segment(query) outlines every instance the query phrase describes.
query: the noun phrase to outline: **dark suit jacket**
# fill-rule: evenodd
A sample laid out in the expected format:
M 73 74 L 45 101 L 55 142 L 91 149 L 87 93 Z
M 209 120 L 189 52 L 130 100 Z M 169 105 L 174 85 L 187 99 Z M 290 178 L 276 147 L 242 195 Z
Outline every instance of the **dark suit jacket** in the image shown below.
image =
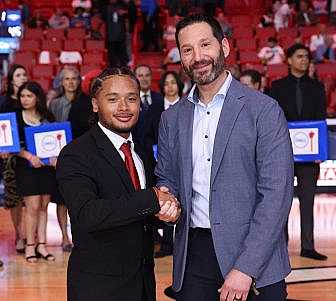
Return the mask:
M 306 75 L 301 80 L 301 87 L 303 103 L 302 113 L 299 117 L 296 105 L 296 78 L 290 74 L 286 77 L 273 82 L 270 93 L 273 98 L 278 101 L 279 104 L 285 114 L 287 121 L 322 120 L 326 118 L 326 96 L 323 84 L 316 80 L 312 79 Z
M 139 117 L 138 122 L 133 132 L 134 137 L 136 142 L 142 144 L 140 145 L 145 146 L 145 139 L 147 128 L 147 124 L 146 124 L 149 108 L 147 111 L 141 110 Z M 152 91 L 151 90 L 151 94 L 152 104 L 148 107 L 150 108 L 154 105 L 158 105 L 162 104 L 163 106 L 164 101 L 163 96 L 159 93 Z
M 164 110 L 164 101 L 163 99 L 161 100 L 156 102 L 151 105 L 148 110 L 147 115 L 145 122 L 144 128 L 145 130 L 145 138 L 144 138 L 146 149 L 148 148 L 152 149 L 152 146 L 157 144 L 158 142 L 158 132 L 161 115 Z
M 88 132 L 65 147 L 59 157 L 57 167 L 57 178 L 60 191 L 63 196 L 70 215 L 74 247 L 69 261 L 68 272 L 68 301 L 105 300 L 141 300 L 143 285 L 145 285 L 148 300 L 155 300 L 155 287 L 152 232 L 150 223 L 154 214 L 158 212 L 160 208 L 154 191 L 150 189 L 135 191 L 124 163 L 118 152 L 99 126 L 95 125 Z M 144 163 L 147 187 L 153 187 L 153 166 L 137 146 L 136 151 Z
M 301 12 L 299 12 L 296 16 L 296 24 L 299 26 L 305 26 L 309 24 L 306 24 L 306 20 L 303 13 Z M 318 23 L 318 19 L 313 11 L 308 11 L 308 19 L 310 20 L 310 24 L 308 25 L 316 25 Z

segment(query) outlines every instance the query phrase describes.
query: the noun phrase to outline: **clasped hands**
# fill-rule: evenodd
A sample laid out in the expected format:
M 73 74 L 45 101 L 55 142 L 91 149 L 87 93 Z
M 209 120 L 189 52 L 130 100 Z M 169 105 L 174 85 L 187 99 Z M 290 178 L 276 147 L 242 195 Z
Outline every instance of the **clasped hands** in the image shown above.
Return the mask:
M 173 223 L 177 221 L 181 213 L 181 208 L 180 204 L 175 196 L 168 191 L 170 190 L 166 187 L 160 187 L 159 189 L 155 188 L 155 191 L 157 195 L 160 206 L 160 211 L 155 216 L 161 220 L 165 222 L 173 222 Z

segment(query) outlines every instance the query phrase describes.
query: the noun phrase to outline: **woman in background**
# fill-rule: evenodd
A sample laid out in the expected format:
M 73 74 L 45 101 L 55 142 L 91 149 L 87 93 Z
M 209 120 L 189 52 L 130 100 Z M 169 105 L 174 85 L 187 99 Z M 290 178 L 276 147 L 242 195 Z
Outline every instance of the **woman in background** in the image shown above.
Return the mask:
M 23 211 L 23 198 L 17 194 L 16 187 L 16 178 L 15 173 L 16 157 L 7 153 L 2 153 L 1 157 L 4 161 L 4 166 L 3 175 L 5 199 L 4 207 L 10 210 L 11 218 L 15 231 L 15 248 L 18 253 L 24 253 L 25 249 L 25 237 Z M 6 99 L 0 109 L 1 113 L 17 112 L 20 107 L 17 95 L 20 86 L 28 81 L 27 72 L 24 66 L 17 64 L 13 64 L 8 73 L 7 80 Z
M 46 101 L 46 96 L 39 84 L 35 82 L 27 82 L 20 87 L 18 93 L 18 97 L 20 102 L 21 108 L 17 113 L 17 117 L 20 140 L 22 149 L 18 156 L 16 168 L 18 194 L 23 196 L 26 208 L 26 228 L 27 242 L 25 252 L 26 260 L 30 263 L 35 263 L 38 257 L 41 257 L 48 261 L 54 261 L 55 257 L 48 252 L 46 247 L 47 210 L 50 199 L 50 195 L 56 191 L 56 185 L 55 170 L 53 166 L 45 165 L 40 158 L 25 149 L 25 138 L 24 127 L 37 126 L 54 121 L 53 115 L 47 110 Z

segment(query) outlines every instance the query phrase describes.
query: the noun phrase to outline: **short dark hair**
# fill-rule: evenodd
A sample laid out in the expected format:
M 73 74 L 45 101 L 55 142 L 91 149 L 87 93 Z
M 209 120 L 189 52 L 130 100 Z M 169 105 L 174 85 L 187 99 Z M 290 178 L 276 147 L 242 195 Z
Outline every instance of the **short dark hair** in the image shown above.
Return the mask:
M 271 42 L 278 43 L 278 41 L 276 37 L 269 37 L 268 40 L 268 42 Z
M 178 94 L 180 98 L 183 94 L 184 83 L 183 83 L 178 75 L 175 71 L 167 71 L 161 76 L 159 84 L 161 94 L 164 95 L 164 89 L 165 81 L 168 75 L 172 75 L 175 79 L 178 87 Z
M 180 49 L 180 45 L 179 43 L 178 36 L 181 30 L 190 25 L 191 25 L 199 23 L 206 23 L 211 27 L 212 31 L 213 34 L 220 44 L 225 36 L 221 27 L 218 21 L 214 18 L 206 14 L 194 14 L 187 17 L 186 17 L 177 23 L 176 27 L 175 38 L 178 49 Z
M 302 49 L 307 51 L 308 53 L 309 59 L 311 59 L 311 55 L 310 51 L 308 47 L 300 43 L 297 43 L 291 46 L 287 49 L 286 54 L 287 58 L 288 58 L 292 57 L 297 50 L 301 50 Z
M 114 75 L 121 75 L 128 76 L 133 80 L 135 81 L 140 92 L 140 84 L 133 71 L 128 67 L 116 67 L 112 68 L 107 68 L 102 71 L 92 82 L 90 89 L 90 94 L 93 99 L 95 97 L 102 86 L 102 84 L 105 80 Z
M 258 83 L 259 85 L 261 84 L 262 76 L 260 72 L 256 70 L 252 69 L 247 69 L 241 73 L 240 78 L 244 76 L 248 76 L 250 77 L 253 84 L 254 84 Z

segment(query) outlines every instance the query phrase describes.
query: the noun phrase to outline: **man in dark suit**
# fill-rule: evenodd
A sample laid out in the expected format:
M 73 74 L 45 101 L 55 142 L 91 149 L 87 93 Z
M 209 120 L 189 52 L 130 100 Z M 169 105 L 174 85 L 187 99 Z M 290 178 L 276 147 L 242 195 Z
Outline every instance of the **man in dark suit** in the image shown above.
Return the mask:
M 83 301 L 90 300 L 108 301 L 112 300 L 135 301 L 155 301 L 155 286 L 153 252 L 153 245 L 151 225 L 155 216 L 166 222 L 175 222 L 180 214 L 178 202 L 172 195 L 154 188 L 152 164 L 138 146 L 134 144 L 130 133 L 137 121 L 140 109 L 139 85 L 133 73 L 127 68 L 105 69 L 93 82 L 91 93 L 94 113 L 98 113 L 98 123 L 82 136 L 63 149 L 58 159 L 57 176 L 60 191 L 69 210 L 74 244 L 68 267 L 68 301 Z
M 301 44 L 296 44 L 287 49 L 287 57 L 290 71 L 289 75 L 272 83 L 271 96 L 278 101 L 285 114 L 287 121 L 322 120 L 326 119 L 326 97 L 323 85 L 318 81 L 309 77 L 308 72 L 310 57 L 310 53 L 308 48 Z M 301 235 L 301 256 L 319 260 L 326 260 L 327 257 L 317 252 L 314 247 L 313 228 L 313 220 L 314 196 L 319 173 L 319 162 L 309 162 L 305 163 L 295 163 L 294 171 L 298 181 L 297 193 L 300 203 Z
M 134 131 L 135 140 L 143 145 L 144 145 L 146 120 L 148 115 L 148 111 L 149 107 L 153 104 L 156 106 L 163 106 L 164 101 L 163 96 L 159 93 L 151 90 L 152 80 L 152 71 L 149 65 L 138 65 L 135 69 L 135 73 L 140 85 L 141 110 L 138 122 L 136 127 Z

